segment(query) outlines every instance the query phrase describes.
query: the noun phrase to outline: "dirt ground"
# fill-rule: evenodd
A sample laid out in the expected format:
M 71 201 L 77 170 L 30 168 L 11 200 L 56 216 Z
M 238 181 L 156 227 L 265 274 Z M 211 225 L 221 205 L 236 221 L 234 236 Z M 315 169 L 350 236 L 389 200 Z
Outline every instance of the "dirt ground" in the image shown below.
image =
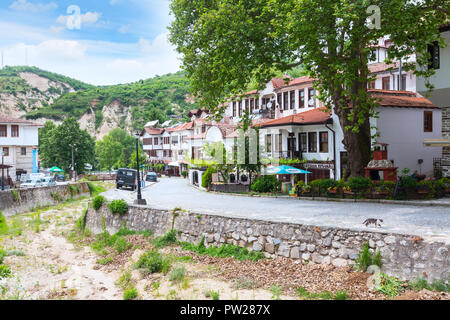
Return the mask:
M 94 236 L 76 231 L 76 221 L 88 205 L 88 199 L 57 206 L 40 212 L 40 216 L 35 212 L 7 218 L 11 235 L 0 236 L 0 248 L 10 253 L 5 258 L 4 264 L 11 266 L 13 277 L 0 280 L 0 299 L 34 299 L 119 300 L 123 299 L 125 288 L 130 287 L 137 289 L 137 299 L 159 299 L 208 300 L 214 299 L 227 300 L 236 300 L 307 299 L 308 295 L 298 296 L 297 289 L 301 287 L 308 293 L 315 294 L 314 298 L 332 299 L 336 293 L 345 291 L 347 299 L 390 299 L 383 294 L 367 288 L 368 274 L 354 271 L 348 268 L 337 268 L 330 266 L 306 264 L 290 259 L 265 259 L 257 261 L 239 261 L 232 258 L 217 258 L 202 256 L 183 250 L 177 245 L 160 249 L 161 253 L 172 258 L 171 270 L 182 269 L 184 274 L 181 281 L 170 281 L 171 273 L 150 273 L 135 269 L 134 264 L 144 252 L 153 248 L 152 239 L 141 235 L 131 235 L 124 237 L 131 247 L 120 254 L 110 247 L 100 255 L 89 246 L 95 240 Z M 394 299 L 450 299 L 449 294 L 423 290 L 419 292 L 407 291 Z M 108 262 L 100 262 L 102 258 Z

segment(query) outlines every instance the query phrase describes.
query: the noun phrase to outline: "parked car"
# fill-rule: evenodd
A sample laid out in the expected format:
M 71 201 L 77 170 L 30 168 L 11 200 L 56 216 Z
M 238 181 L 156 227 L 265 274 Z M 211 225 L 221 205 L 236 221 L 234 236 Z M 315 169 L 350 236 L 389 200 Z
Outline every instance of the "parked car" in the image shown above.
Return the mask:
M 117 189 L 121 189 L 123 187 L 131 188 L 132 192 L 133 191 L 137 188 L 137 170 L 131 169 L 119 169 L 117 174 L 116 181 L 116 185 Z
M 146 176 L 146 181 L 149 182 L 155 182 L 159 181 L 157 179 L 157 174 L 154 172 L 148 172 Z
M 20 185 L 20 188 L 24 189 L 25 188 L 33 188 L 40 187 L 44 184 L 42 184 L 42 179 L 34 180 L 29 179 Z
M 46 187 L 48 187 L 55 186 L 56 184 L 55 179 L 52 177 L 46 177 L 42 179 L 42 185 Z
M 63 174 L 59 174 L 55 175 L 55 178 L 56 182 L 65 182 L 66 180 L 65 175 Z

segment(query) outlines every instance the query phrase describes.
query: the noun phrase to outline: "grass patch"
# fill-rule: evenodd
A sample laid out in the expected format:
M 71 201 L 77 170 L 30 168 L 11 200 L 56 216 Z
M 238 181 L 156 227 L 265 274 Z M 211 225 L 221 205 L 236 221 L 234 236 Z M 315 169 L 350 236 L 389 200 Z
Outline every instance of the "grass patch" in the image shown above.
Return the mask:
M 387 296 L 392 298 L 397 296 L 404 291 L 404 288 L 401 281 L 394 277 L 389 276 L 383 273 L 379 273 L 379 284 L 375 289 L 380 292 L 381 292 Z
M 113 262 L 113 258 L 111 257 L 105 257 L 107 258 L 103 258 L 96 261 L 96 263 L 100 264 L 101 265 L 106 265 L 112 262 Z
M 302 287 L 298 287 L 296 291 L 297 291 L 297 295 L 301 298 L 309 300 L 346 300 L 348 299 L 348 295 L 346 291 L 344 290 L 340 291 L 336 291 L 333 295 L 330 291 L 326 291 L 319 293 L 312 293 Z
M 448 283 L 450 280 L 449 278 L 447 281 L 443 280 L 439 280 L 435 279 L 431 284 L 424 278 L 419 278 L 417 279 L 409 282 L 408 284 L 408 288 L 415 291 L 420 291 L 425 289 L 426 290 L 440 292 L 450 292 L 450 283 Z
M 211 246 L 207 248 L 204 244 L 205 237 L 203 237 L 199 244 L 195 245 L 191 243 L 186 242 L 182 243 L 182 249 L 195 252 L 201 255 L 206 255 L 214 257 L 224 258 L 231 257 L 238 260 L 247 260 L 256 261 L 265 258 L 264 253 L 260 252 L 249 251 L 248 249 L 237 246 L 230 244 L 223 244 L 221 247 Z
M 283 292 L 283 287 L 281 286 L 272 285 L 270 289 L 270 291 L 272 294 L 272 295 L 271 299 L 276 300 L 281 300 L 281 295 Z
M 116 253 L 120 254 L 130 249 L 132 245 L 132 244 L 128 242 L 125 238 L 122 237 L 118 237 L 115 242 L 114 245 L 114 249 L 118 252 Z
M 244 278 L 246 277 L 242 278 L 238 278 L 234 280 L 233 285 L 233 289 L 237 290 L 244 289 L 253 289 L 259 287 L 259 285 L 257 282 L 250 278 Z
M 123 296 L 123 300 L 134 300 L 138 298 L 138 292 L 136 288 L 130 288 L 126 290 L 125 291 Z
M 122 228 L 115 234 L 119 236 L 139 235 L 140 235 L 146 238 L 147 238 L 153 235 L 153 231 L 149 230 L 143 231 L 134 231 L 124 228 Z
M 104 192 L 108 190 L 107 189 L 100 185 L 96 184 L 92 182 L 87 182 L 87 186 L 88 186 L 91 197 L 93 197 L 99 195 L 99 194 Z
M 2 279 L 11 277 L 12 274 L 11 271 L 10 267 L 6 265 L 0 265 L 0 280 Z

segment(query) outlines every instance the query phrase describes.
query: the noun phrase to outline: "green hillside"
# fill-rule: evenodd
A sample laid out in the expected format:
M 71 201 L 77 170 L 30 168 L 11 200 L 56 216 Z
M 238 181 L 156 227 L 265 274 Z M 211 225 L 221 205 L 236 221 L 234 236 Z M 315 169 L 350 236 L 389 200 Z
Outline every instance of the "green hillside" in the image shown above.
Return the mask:
M 102 109 L 114 102 L 119 104 L 120 108 L 130 111 L 132 118 L 131 123 L 126 123 L 125 119 L 121 120 L 120 127 L 124 128 L 128 127 L 139 128 L 149 121 L 156 120 L 163 122 L 170 119 L 186 120 L 187 111 L 198 106 L 185 101 L 189 93 L 189 83 L 183 72 L 174 73 L 126 84 L 107 86 L 95 86 L 61 75 L 45 71 L 35 67 L 6 67 L 0 70 L 0 93 L 7 93 L 16 96 L 17 93 L 42 93 L 36 88 L 32 87 L 18 75 L 22 72 L 30 72 L 49 79 L 62 85 L 63 89 L 51 87 L 46 93 L 55 93 L 58 97 L 51 104 L 49 98 L 41 99 L 43 107 L 32 109 L 24 116 L 28 119 L 38 119 L 43 118 L 47 119 L 62 120 L 67 117 L 72 116 L 79 118 L 86 114 L 95 113 L 95 129 L 99 128 L 104 120 Z M 70 87 L 74 88 L 77 92 L 69 92 Z

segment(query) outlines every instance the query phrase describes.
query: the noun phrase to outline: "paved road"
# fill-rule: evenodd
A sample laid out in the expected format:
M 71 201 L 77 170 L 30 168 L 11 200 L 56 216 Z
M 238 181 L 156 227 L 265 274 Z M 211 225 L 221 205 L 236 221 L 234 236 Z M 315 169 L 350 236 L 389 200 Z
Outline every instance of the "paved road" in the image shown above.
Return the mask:
M 162 178 L 159 182 L 146 187 L 142 193 L 149 206 L 160 209 L 171 209 L 178 207 L 196 212 L 236 217 L 324 226 L 340 227 L 359 230 L 375 230 L 420 235 L 426 239 L 441 240 L 450 243 L 450 207 L 421 207 L 409 205 L 340 202 L 299 200 L 293 199 L 248 197 L 208 193 L 196 189 L 189 185 L 187 180 L 176 178 Z M 136 197 L 136 192 L 121 190 L 111 190 L 104 193 L 108 200 L 124 199 L 131 203 Z M 374 229 L 363 226 L 362 222 L 368 218 L 380 218 L 384 220 L 382 228 Z

